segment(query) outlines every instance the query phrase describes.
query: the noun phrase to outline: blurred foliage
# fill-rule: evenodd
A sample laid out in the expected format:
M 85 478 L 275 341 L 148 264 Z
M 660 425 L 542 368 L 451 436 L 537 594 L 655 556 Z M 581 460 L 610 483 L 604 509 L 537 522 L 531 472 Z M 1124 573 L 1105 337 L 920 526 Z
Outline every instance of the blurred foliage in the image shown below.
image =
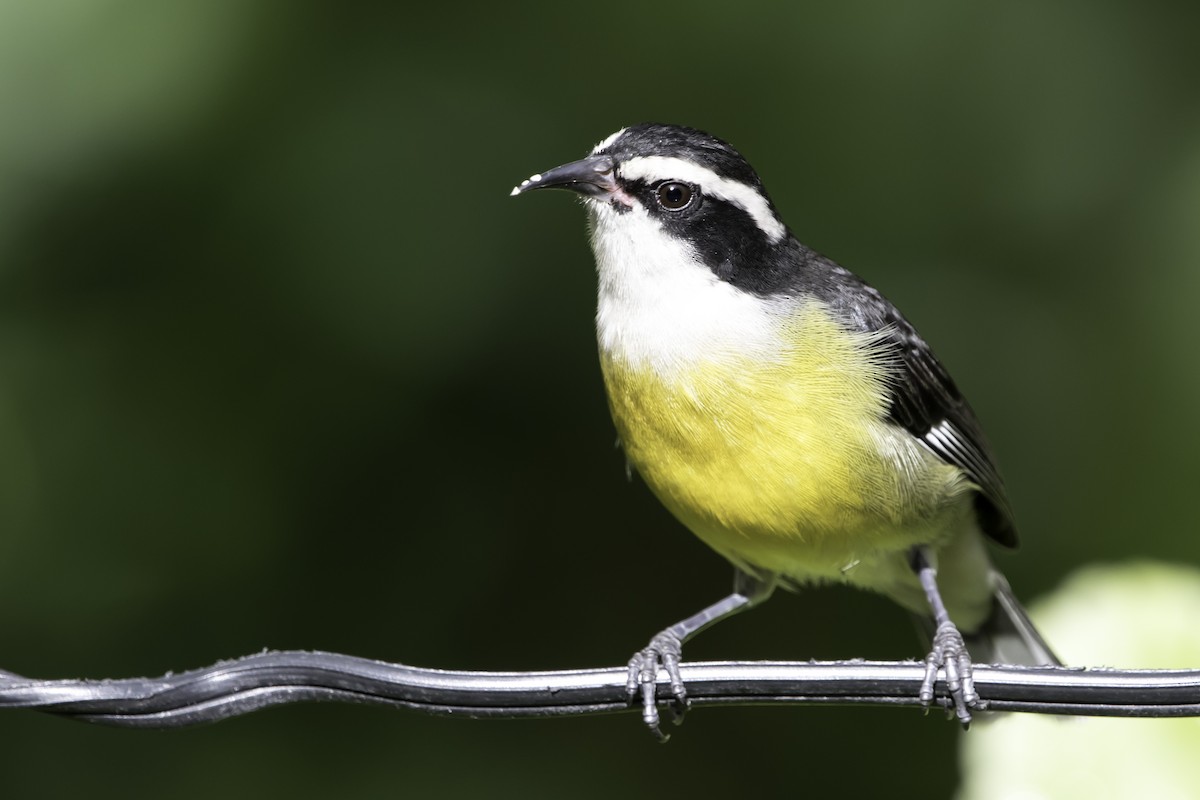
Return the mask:
M 532 172 L 572 159 L 619 126 L 650 119 L 700 126 L 732 141 L 757 167 L 796 234 L 881 287 L 930 338 L 982 416 L 1008 479 L 1025 543 L 1020 557 L 999 556 L 1019 594 L 1032 598 L 1082 562 L 1140 557 L 1200 562 L 1200 539 L 1189 530 L 1200 428 L 1193 308 L 1200 297 L 1199 5 L 1157 2 L 777 4 L 339 4 L 264 0 L 8 0 L 0 8 L 0 667 L 39 677 L 154 675 L 264 648 L 321 648 L 423 665 L 485 669 L 551 668 L 618 663 L 650 634 L 726 591 L 729 569 L 668 517 L 637 481 L 626 483 L 603 398 L 593 344 L 594 278 L 579 209 L 561 195 L 509 202 L 508 188 Z M 187 797 L 248 794 L 627 797 L 743 791 L 945 797 L 954 787 L 954 726 L 901 711 L 850 709 L 703 709 L 666 748 L 655 747 L 633 716 L 529 722 L 442 720 L 362 708 L 298 707 L 175 734 L 103 730 L 15 712 L 0 715 L 6 797 L 76 793 Z M 904 614 L 881 599 L 837 588 L 787 595 L 696 640 L 689 658 L 894 658 L 920 655 Z
M 963 781 L 958 800 L 1002 800 L 1009 798 L 1069 800 L 1112 800 L 1148 796 L 1169 800 L 1191 800 L 1200 794 L 1200 766 L 1194 757 L 1200 742 L 1200 718 L 1159 719 L 1066 718 L 1028 714 L 1006 714 L 988 721 L 962 740 Z M 1122 668 L 1157 669 L 1191 669 L 1200 663 L 1200 633 L 1194 621 L 1200 617 L 1200 568 L 1139 561 L 1121 565 L 1094 565 L 1078 570 L 1032 609 L 1033 618 L 1069 663 Z

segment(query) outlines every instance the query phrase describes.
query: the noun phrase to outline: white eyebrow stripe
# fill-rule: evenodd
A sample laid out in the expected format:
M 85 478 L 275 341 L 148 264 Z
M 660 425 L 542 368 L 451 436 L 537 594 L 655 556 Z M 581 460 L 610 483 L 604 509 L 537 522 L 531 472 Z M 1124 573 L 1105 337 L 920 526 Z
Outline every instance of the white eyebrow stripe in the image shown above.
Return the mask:
M 606 149 L 614 143 L 620 136 L 626 132 L 627 128 L 623 128 L 610 135 L 596 145 L 591 152 L 594 155 Z
M 742 183 L 722 177 L 707 168 L 683 159 L 661 156 L 647 156 L 628 159 L 618 166 L 618 172 L 623 178 L 657 181 L 674 179 L 699 185 L 704 192 L 737 206 L 747 212 L 772 243 L 777 242 L 785 236 L 786 228 L 772 211 L 765 198 L 753 188 Z

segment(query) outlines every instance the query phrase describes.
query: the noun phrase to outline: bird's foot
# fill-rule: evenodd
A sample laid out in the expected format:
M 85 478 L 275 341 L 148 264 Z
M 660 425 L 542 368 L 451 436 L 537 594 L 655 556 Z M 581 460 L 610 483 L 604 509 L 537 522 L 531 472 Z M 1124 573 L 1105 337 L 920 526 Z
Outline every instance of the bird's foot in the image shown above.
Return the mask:
M 640 693 L 643 713 L 643 721 L 660 742 L 666 742 L 670 735 L 662 733 L 656 699 L 658 673 L 660 667 L 667 673 L 673 697 L 670 707 L 673 724 L 680 724 L 689 704 L 684 684 L 680 675 L 679 666 L 681 657 L 682 643 L 679 637 L 668 629 L 661 632 L 653 637 L 646 648 L 635 653 L 628 663 L 627 692 L 631 703 L 635 702 Z
M 933 702 L 934 688 L 939 670 L 944 669 L 946 684 L 953 703 L 956 717 L 966 729 L 972 720 L 971 709 L 982 710 L 984 706 L 975 690 L 972 663 L 961 634 L 952 622 L 946 621 L 939 625 L 934 635 L 931 650 L 925 660 L 926 668 L 925 675 L 919 691 L 919 700 L 927 707 Z

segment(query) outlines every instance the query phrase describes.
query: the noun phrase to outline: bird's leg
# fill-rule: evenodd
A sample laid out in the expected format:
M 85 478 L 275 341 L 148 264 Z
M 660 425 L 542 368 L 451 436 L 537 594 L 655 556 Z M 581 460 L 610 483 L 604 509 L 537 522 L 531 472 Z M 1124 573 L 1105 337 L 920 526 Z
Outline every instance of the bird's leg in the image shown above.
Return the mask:
M 661 731 L 659 714 L 656 703 L 656 688 L 660 666 L 666 673 L 674 700 L 672 707 L 673 721 L 678 725 L 688 707 L 687 693 L 679 671 L 682 644 L 701 631 L 721 620 L 760 603 L 769 597 L 775 586 L 775 576 L 756 577 L 740 570 L 735 570 L 733 593 L 697 613 L 661 631 L 652 638 L 647 647 L 635 653 L 628 663 L 627 691 L 632 702 L 641 694 L 644 722 L 661 742 L 670 738 Z
M 932 611 L 936 627 L 930 652 L 926 658 L 926 671 L 919 693 L 919 699 L 926 706 L 931 705 L 934 695 L 934 687 L 939 669 L 944 669 L 947 687 L 953 700 L 957 718 L 965 728 L 970 725 L 972 708 L 982 708 L 974 686 L 972 663 L 961 634 L 950 618 L 937 587 L 936 572 L 927 547 L 917 547 L 911 552 L 910 563 L 920 582 Z

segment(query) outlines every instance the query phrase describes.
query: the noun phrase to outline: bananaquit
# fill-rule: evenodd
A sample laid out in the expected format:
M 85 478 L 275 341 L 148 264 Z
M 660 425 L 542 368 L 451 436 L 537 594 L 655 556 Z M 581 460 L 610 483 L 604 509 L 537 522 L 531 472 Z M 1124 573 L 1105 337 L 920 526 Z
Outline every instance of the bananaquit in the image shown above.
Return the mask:
M 514 195 L 550 187 L 581 194 L 590 219 L 590 238 L 598 273 L 597 336 L 609 407 L 628 460 L 663 504 L 692 532 L 736 567 L 732 594 L 658 634 L 629 661 L 630 699 L 641 693 L 644 721 L 662 739 L 654 693 L 660 667 L 665 670 L 679 711 L 687 707 L 679 669 L 682 644 L 704 627 L 765 600 L 775 588 L 834 580 L 881 592 L 920 617 L 932 640 L 919 700 L 929 704 L 942 669 L 959 720 L 965 725 L 979 704 L 966 643 L 987 661 L 1032 664 L 1059 663 L 988 558 L 984 538 L 1014 548 L 1017 538 L 1005 489 L 975 415 L 925 341 L 893 305 L 863 280 L 797 241 L 779 217 L 756 172 L 731 145 L 704 132 L 674 125 L 644 124 L 622 129 L 597 145 L 586 158 L 533 176 L 512 190 Z

